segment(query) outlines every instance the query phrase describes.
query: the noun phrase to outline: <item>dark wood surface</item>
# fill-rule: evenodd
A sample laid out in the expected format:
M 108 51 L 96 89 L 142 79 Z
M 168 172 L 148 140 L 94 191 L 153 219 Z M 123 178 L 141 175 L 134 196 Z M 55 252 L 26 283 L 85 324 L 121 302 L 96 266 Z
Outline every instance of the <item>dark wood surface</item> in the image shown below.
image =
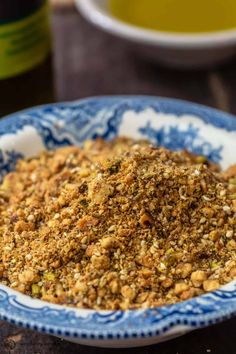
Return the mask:
M 119 349 L 105 348 L 95 348 L 73 344 L 57 338 L 28 331 L 12 326 L 0 322 L 0 354 L 74 354 L 78 353 L 83 354 L 143 354 L 236 354 L 235 346 L 236 324 L 236 320 L 232 319 L 222 324 L 216 325 L 206 329 L 202 329 L 170 341 L 151 346 L 136 348 Z
M 216 68 L 206 71 L 185 72 L 166 69 L 145 61 L 144 59 L 137 57 L 123 41 L 112 37 L 102 32 L 85 22 L 75 10 L 63 8 L 54 11 L 53 16 L 54 50 L 54 100 L 59 101 L 71 100 L 93 95 L 114 94 L 145 94 L 179 98 L 188 100 L 212 106 L 236 114 L 236 60 Z M 153 346 L 136 349 L 123 349 L 121 353 L 137 354 L 141 353 L 146 354 L 202 354 L 206 353 L 219 354 L 235 354 L 236 318 L 206 329 L 200 330 L 168 342 Z M 15 354 L 68 354 L 79 353 L 83 354 L 108 353 L 120 353 L 121 350 L 105 349 L 100 349 L 72 344 L 53 337 L 39 334 L 0 322 L 0 354 L 10 353 Z M 29 78 L 29 89 L 22 100 L 14 92 L 12 85 L 0 85 L 0 115 L 37 103 L 52 100 L 51 83 L 51 75 L 47 65 L 45 72 L 41 70 L 35 83 Z M 27 87 L 27 79 L 17 85 L 18 91 L 23 90 Z M 48 94 L 48 96 L 37 94 L 39 88 Z

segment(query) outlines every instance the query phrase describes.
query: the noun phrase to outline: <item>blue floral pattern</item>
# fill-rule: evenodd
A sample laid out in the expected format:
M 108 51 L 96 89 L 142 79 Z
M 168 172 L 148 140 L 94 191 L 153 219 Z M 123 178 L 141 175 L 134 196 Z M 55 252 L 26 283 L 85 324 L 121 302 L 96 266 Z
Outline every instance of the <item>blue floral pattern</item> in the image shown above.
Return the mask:
M 149 139 L 154 143 L 174 150 L 187 149 L 197 154 L 204 155 L 215 162 L 222 162 L 227 156 L 227 149 L 236 149 L 236 143 L 232 146 L 232 136 L 236 136 L 236 119 L 227 114 L 201 106 L 174 100 L 141 96 L 137 97 L 108 97 L 87 99 L 72 103 L 67 103 L 43 106 L 20 112 L 0 121 L 0 177 L 14 169 L 16 161 L 24 156 L 25 147 L 21 146 L 22 142 L 27 136 L 26 127 L 32 127 L 40 143 L 38 148 L 54 149 L 61 146 L 75 144 L 80 144 L 87 139 L 93 139 L 99 136 L 105 139 L 111 139 L 119 135 L 121 130 L 126 131 L 127 117 L 128 112 L 135 112 L 133 118 L 128 118 L 129 130 L 131 135 Z M 102 312 L 64 308 L 56 305 L 32 300 L 0 284 L 0 318 L 29 328 L 48 333 L 71 338 L 97 339 L 134 338 L 159 337 L 173 328 L 177 334 L 181 331 L 179 327 L 184 326 L 186 330 L 203 327 L 232 316 L 236 314 L 236 281 L 219 290 L 181 303 L 169 306 L 146 310 Z M 220 141 L 205 134 L 209 126 L 214 128 L 219 137 L 219 132 L 228 138 Z M 167 120 L 158 125 L 159 113 L 163 116 L 174 115 L 174 123 Z M 147 110 L 155 112 L 145 120 L 140 120 L 140 115 Z M 186 115 L 194 116 L 198 122 L 197 126 L 193 120 L 186 123 Z M 15 145 L 12 149 L 12 134 L 19 138 Z
M 20 160 L 18 159 L 23 158 L 23 155 L 20 153 L 14 150 L 10 150 L 10 151 L 7 150 L 3 152 L 4 151 L 0 150 L 0 179 L 7 173 L 13 170 L 14 170 L 17 160 Z
M 142 127 L 139 129 L 142 134 L 155 144 L 158 145 L 163 146 L 171 150 L 181 150 L 185 149 L 189 151 L 193 152 L 198 155 L 202 155 L 207 157 L 213 162 L 218 163 L 222 160 L 221 151 L 223 150 L 223 146 L 221 145 L 215 148 L 208 142 L 201 138 L 200 129 L 195 127 L 191 124 L 188 125 L 185 130 L 180 129 L 180 127 L 176 125 L 168 127 L 163 127 L 159 129 L 156 129 L 151 126 L 151 122 L 148 122 L 145 127 Z

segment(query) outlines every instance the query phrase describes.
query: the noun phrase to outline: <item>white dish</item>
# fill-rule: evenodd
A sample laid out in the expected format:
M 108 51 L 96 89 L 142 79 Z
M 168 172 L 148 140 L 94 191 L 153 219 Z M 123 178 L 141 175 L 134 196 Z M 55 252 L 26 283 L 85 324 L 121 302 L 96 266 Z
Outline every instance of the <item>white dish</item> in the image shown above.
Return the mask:
M 109 0 L 76 0 L 77 7 L 86 18 L 95 25 L 112 34 L 123 38 L 130 42 L 138 50 L 145 56 L 165 65 L 183 68 L 198 68 L 218 64 L 233 56 L 236 52 L 236 29 L 209 33 L 193 34 L 181 34 L 155 31 L 133 26 L 119 20 L 112 15 L 109 8 Z

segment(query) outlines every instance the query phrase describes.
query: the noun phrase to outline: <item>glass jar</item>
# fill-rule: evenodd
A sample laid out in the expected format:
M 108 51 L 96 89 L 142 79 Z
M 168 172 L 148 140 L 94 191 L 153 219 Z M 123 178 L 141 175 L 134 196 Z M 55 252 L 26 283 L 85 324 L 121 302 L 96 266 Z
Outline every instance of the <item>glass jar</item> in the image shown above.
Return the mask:
M 53 100 L 53 86 L 51 60 L 50 56 L 51 50 L 51 40 L 49 4 L 47 0 L 1 0 L 0 3 L 0 114 L 1 116 L 26 107 L 43 103 L 48 102 Z

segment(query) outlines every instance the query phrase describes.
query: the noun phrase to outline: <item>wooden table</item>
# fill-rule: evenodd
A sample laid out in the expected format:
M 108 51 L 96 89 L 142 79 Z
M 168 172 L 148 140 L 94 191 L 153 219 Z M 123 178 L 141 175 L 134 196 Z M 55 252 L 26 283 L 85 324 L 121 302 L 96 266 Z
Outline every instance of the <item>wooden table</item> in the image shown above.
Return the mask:
M 146 94 L 180 98 L 205 104 L 225 110 L 236 114 L 236 62 L 232 62 L 217 69 L 195 72 L 184 72 L 165 69 L 149 63 L 134 55 L 123 41 L 112 37 L 102 32 L 85 22 L 72 7 L 54 10 L 53 17 L 54 47 L 54 54 L 55 100 L 61 101 L 77 99 L 85 96 L 109 94 Z M 206 353 L 219 354 L 235 354 L 236 318 L 207 329 L 200 330 L 169 342 L 149 347 L 137 349 L 122 349 L 122 354 L 150 354 L 154 353 L 165 354 L 202 354 Z M 0 354 L 27 354 L 42 354 L 79 353 L 84 354 L 120 353 L 121 350 L 99 349 L 74 345 L 53 337 L 39 334 L 0 322 Z M 33 94 L 28 96 L 23 105 L 29 106 L 34 103 Z M 44 77 L 40 84 L 47 82 Z M 11 107 L 15 107 L 13 101 Z

